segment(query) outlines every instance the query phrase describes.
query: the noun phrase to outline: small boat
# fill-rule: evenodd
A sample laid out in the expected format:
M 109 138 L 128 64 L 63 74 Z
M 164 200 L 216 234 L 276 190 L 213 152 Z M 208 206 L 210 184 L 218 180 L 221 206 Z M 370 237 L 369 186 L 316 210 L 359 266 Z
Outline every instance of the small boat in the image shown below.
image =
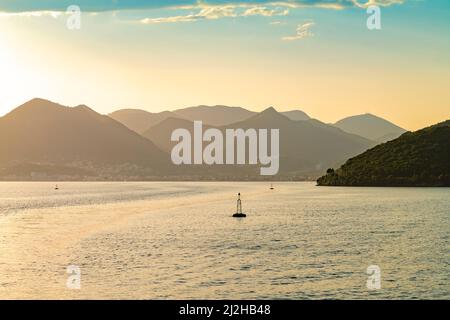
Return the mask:
M 233 215 L 234 218 L 245 218 L 246 216 L 247 215 L 242 212 L 242 206 L 240 196 L 242 194 L 238 193 L 237 208 L 237 212 L 234 214 Z
M 273 184 L 271 184 L 270 190 L 274 190 Z

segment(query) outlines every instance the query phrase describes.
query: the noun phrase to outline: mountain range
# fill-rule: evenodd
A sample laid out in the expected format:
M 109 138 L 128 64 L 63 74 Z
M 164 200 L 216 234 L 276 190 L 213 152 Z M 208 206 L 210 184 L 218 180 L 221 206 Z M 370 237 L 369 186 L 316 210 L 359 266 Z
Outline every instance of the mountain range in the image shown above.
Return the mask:
M 204 124 L 212 126 L 224 126 L 241 121 L 247 120 L 258 113 L 239 107 L 218 106 L 202 106 L 190 107 L 173 111 L 166 111 L 158 113 L 153 113 L 138 109 L 122 109 L 109 114 L 110 117 L 123 124 L 132 130 L 140 134 L 144 133 L 149 128 L 166 119 L 171 117 L 193 121 L 202 121 Z M 293 110 L 282 113 L 292 120 L 307 120 L 311 118 L 301 110 Z
M 192 130 L 193 120 L 203 120 L 204 128 L 215 127 L 222 131 L 228 128 L 280 129 L 280 173 L 274 179 L 314 179 L 327 168 L 340 165 L 346 160 L 374 146 L 377 142 L 362 136 L 344 131 L 336 126 L 327 124 L 311 118 L 302 111 L 278 112 L 272 107 L 258 113 L 237 107 L 216 106 L 212 107 L 202 106 L 156 113 L 135 109 L 125 109 L 114 112 L 108 116 L 99 114 L 87 106 L 66 107 L 43 99 L 33 99 L 0 118 L 0 148 L 4 151 L 0 155 L 0 179 L 91 179 L 108 180 L 137 179 L 141 180 L 160 179 L 260 179 L 256 166 L 185 166 L 177 167 L 171 164 L 170 151 L 174 144 L 170 139 L 170 134 L 174 129 L 185 128 Z M 381 136 L 393 128 L 388 126 L 376 133 Z
M 114 112 L 108 115 L 137 133 L 142 134 L 153 126 L 169 118 L 176 118 L 194 121 L 202 121 L 204 124 L 215 127 L 220 127 L 247 120 L 259 113 L 239 107 L 230 107 L 221 105 L 219 106 L 200 106 L 157 113 L 151 113 L 143 110 L 135 109 L 123 109 Z M 407 131 L 406 130 L 384 119 L 371 114 L 363 114 L 344 118 L 328 126 L 333 126 L 351 134 L 355 134 L 375 142 L 380 143 L 395 139 Z M 306 113 L 300 110 L 290 110 L 292 111 L 279 112 L 291 120 L 298 121 L 302 121 L 313 120 Z
M 271 107 L 246 120 L 225 126 L 217 126 L 222 132 L 226 129 L 280 129 L 280 173 L 287 175 L 313 175 L 318 173 L 328 166 L 342 162 L 350 156 L 355 155 L 374 145 L 374 142 L 359 136 L 347 133 L 341 130 L 315 120 L 294 121 Z M 193 136 L 193 121 L 171 117 L 143 132 L 143 136 L 150 140 L 163 150 L 169 152 L 177 142 L 171 142 L 171 134 L 175 129 L 182 128 L 187 129 Z
M 19 170 L 21 175 L 28 176 L 32 173 L 42 176 L 49 171 L 49 166 L 53 166 L 52 170 L 64 175 L 73 173 L 73 167 L 89 172 L 93 175 L 105 174 L 111 176 L 132 175 L 137 173 L 141 175 L 153 175 L 166 166 L 166 154 L 147 139 L 130 130 L 120 123 L 107 116 L 101 115 L 84 105 L 70 108 L 42 99 L 33 99 L 17 108 L 0 119 L 0 166 L 0 175 L 14 175 L 15 169 Z M 27 167 L 32 172 L 27 172 Z M 39 164 L 43 169 L 39 170 Z

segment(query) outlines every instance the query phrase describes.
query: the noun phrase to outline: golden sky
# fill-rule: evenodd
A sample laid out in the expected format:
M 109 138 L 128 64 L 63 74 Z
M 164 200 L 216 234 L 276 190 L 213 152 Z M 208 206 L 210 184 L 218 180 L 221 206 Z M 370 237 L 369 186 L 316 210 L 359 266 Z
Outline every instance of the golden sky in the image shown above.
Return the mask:
M 333 122 L 350 115 L 370 113 L 383 117 L 409 130 L 414 130 L 450 118 L 450 62 L 449 23 L 445 21 L 445 12 L 430 19 L 423 17 L 424 10 L 436 10 L 427 5 L 405 4 L 383 8 L 383 29 L 370 32 L 365 25 L 367 15 L 364 10 L 351 8 L 340 10 L 316 8 L 289 9 L 289 15 L 277 7 L 270 17 L 265 15 L 224 17 L 189 22 L 147 23 L 173 15 L 179 20 L 186 20 L 184 11 L 161 9 L 90 13 L 83 14 L 81 30 L 69 30 L 64 26 L 67 18 L 64 14 L 55 17 L 50 14 L 36 16 L 0 14 L 0 116 L 31 98 L 40 97 L 67 105 L 86 104 L 101 113 L 108 113 L 121 108 L 139 108 L 154 112 L 202 104 L 241 106 L 258 112 L 272 105 L 280 111 L 300 109 L 325 122 Z M 306 23 L 310 31 L 305 38 L 296 36 L 296 30 Z

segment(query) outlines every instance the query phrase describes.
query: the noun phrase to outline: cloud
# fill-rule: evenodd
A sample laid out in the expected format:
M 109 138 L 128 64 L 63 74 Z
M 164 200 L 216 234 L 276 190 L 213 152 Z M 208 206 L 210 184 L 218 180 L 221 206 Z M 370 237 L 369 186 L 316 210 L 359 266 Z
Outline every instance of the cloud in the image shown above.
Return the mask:
M 235 12 L 235 6 L 227 5 L 229 6 L 223 6 L 205 7 L 199 12 L 195 14 L 182 15 L 165 17 L 157 18 L 146 18 L 141 20 L 142 23 L 147 24 L 172 23 L 181 22 L 192 22 L 205 19 L 210 20 L 215 20 L 220 18 L 229 17 L 236 17 L 237 15 Z
M 140 20 L 141 23 L 148 24 L 173 23 L 182 22 L 193 22 L 201 20 L 216 20 L 222 18 L 228 18 L 256 16 L 272 17 L 273 16 L 285 16 L 289 14 L 289 9 L 277 7 L 273 8 L 257 6 L 252 6 L 244 4 L 238 5 L 210 6 L 203 5 L 199 5 L 201 10 L 197 13 L 193 13 L 182 15 L 153 18 L 147 18 Z
M 371 5 L 375 5 L 388 6 L 394 4 L 400 4 L 407 0 L 368 0 L 362 3 L 358 0 L 303 0 L 271 1 L 258 0 L 242 1 L 238 3 L 234 1 L 217 0 L 205 1 L 199 0 L 192 4 L 185 4 L 172 7 L 172 9 L 187 10 L 201 10 L 197 13 L 191 13 L 184 15 L 142 19 L 140 22 L 146 24 L 174 23 L 181 22 L 193 22 L 201 20 L 214 20 L 227 17 L 238 17 L 261 16 L 267 17 L 280 16 L 287 16 L 290 9 L 304 8 L 311 7 L 333 10 L 342 10 L 348 7 L 354 7 L 365 8 Z M 298 27 L 297 35 L 283 38 L 285 40 L 296 40 L 314 36 L 308 29 L 315 23 L 309 24 L 307 23 Z M 282 22 L 273 22 L 274 26 Z M 223 4 L 224 2 L 229 4 L 225 5 L 219 5 L 219 3 Z M 260 5 L 265 3 L 265 6 Z
M 270 9 L 266 7 L 254 7 L 246 10 L 242 15 L 243 16 L 254 16 L 256 15 L 269 17 L 276 16 L 285 16 L 289 14 L 289 10 L 287 9 L 281 9 L 277 8 L 273 9 Z
M 363 8 L 372 5 L 388 6 L 405 2 L 407 0 L 287 0 L 283 1 L 269 0 L 234 0 L 230 1 L 222 0 L 205 0 L 201 1 L 195 0 L 132 0 L 128 1 L 122 0 L 77 0 L 75 2 L 83 11 L 88 12 L 113 11 L 132 9 L 138 10 L 143 9 L 180 8 L 188 9 L 197 8 L 201 6 L 217 6 L 238 5 L 258 7 L 273 6 L 279 6 L 295 8 L 304 7 L 317 7 L 333 9 L 339 9 L 347 7 L 359 7 Z M 8 0 L 0 0 L 0 12 L 18 13 L 23 12 L 52 11 L 59 11 L 64 12 L 68 6 L 73 5 L 75 0 Z
M 76 2 L 82 12 L 88 12 L 92 14 L 108 11 L 115 13 L 122 10 L 131 10 L 142 11 L 152 9 L 167 9 L 167 11 L 182 11 L 175 15 L 141 18 L 135 21 L 145 24 L 154 24 L 188 22 L 193 22 L 201 20 L 216 20 L 222 18 L 261 16 L 265 17 L 284 16 L 289 15 L 289 9 L 306 8 L 312 7 L 333 10 L 340 10 L 350 7 L 366 8 L 371 5 L 389 6 L 395 4 L 400 4 L 408 0 L 286 0 L 282 1 L 272 0 L 234 0 L 230 1 L 224 0 L 132 0 L 128 1 L 122 0 L 77 0 Z M 0 17 L 18 16 L 29 17 L 40 17 L 49 16 L 56 18 L 66 11 L 67 7 L 73 4 L 73 0 L 42 0 L 38 1 L 30 0 L 0 0 Z M 293 37 L 284 37 L 288 39 Z
M 373 5 L 386 7 L 397 4 L 402 4 L 407 0 L 351 0 L 352 4 L 357 7 L 362 8 L 366 8 Z
M 12 13 L 0 12 L 0 17 L 4 16 L 7 17 L 51 17 L 56 19 L 64 14 L 64 12 L 58 11 L 29 11 L 25 12 L 16 12 Z
M 315 21 L 309 21 L 304 23 L 297 26 L 296 35 L 283 37 L 282 40 L 287 41 L 292 41 L 299 40 L 310 37 L 314 36 L 314 34 L 309 30 L 315 25 Z

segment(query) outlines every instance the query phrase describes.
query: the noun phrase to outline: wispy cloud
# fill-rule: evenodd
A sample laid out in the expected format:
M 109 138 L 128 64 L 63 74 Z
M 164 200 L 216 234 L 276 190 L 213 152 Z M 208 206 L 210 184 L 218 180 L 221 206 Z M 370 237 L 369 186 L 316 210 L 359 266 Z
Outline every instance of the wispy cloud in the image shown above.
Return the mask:
M 141 23 L 148 24 L 170 23 L 185 22 L 194 22 L 200 20 L 216 20 L 222 18 L 232 18 L 239 17 L 260 16 L 268 17 L 279 16 L 285 16 L 289 14 L 289 8 L 272 7 L 250 6 L 245 4 L 233 5 L 214 6 L 202 5 L 198 5 L 199 12 L 182 15 L 164 17 L 152 18 L 146 18 L 141 20 Z
M 132 9 L 138 11 L 144 11 L 147 15 L 149 9 L 167 9 L 168 13 L 179 11 L 177 15 L 138 18 L 134 22 L 145 24 L 154 24 L 188 22 L 193 22 L 203 20 L 215 20 L 223 18 L 229 18 L 259 16 L 266 17 L 285 16 L 289 15 L 290 9 L 309 8 L 313 7 L 331 10 L 340 10 L 351 7 L 365 8 L 371 5 L 388 6 L 396 4 L 401 4 L 409 0 L 280 0 L 233 0 L 229 1 L 221 0 L 156 0 L 152 1 L 140 0 L 129 1 L 107 0 L 77 0 L 76 2 L 83 12 L 94 14 L 106 11 L 118 12 L 122 10 Z M 42 1 L 20 0 L 0 0 L 0 17 L 50 17 L 57 18 L 66 12 L 67 7 L 73 4 L 73 0 L 48 0 Z M 299 35 L 291 37 L 285 37 L 286 41 L 292 38 L 299 38 Z M 276 21 L 270 24 L 281 24 Z
M 47 17 L 51 17 L 56 19 L 64 14 L 64 12 L 58 11 L 28 11 L 24 12 L 16 12 L 12 13 L 8 12 L 0 12 L 0 17 Z
M 146 0 L 121 1 L 117 0 L 78 0 L 74 2 L 74 0 L 43 0 L 39 1 L 29 0 L 0 0 L 0 12 L 8 12 L 12 13 L 46 11 L 59 11 L 64 12 L 68 6 L 75 4 L 79 6 L 83 11 L 88 12 L 113 11 L 120 10 L 133 9 L 137 10 L 146 9 L 179 8 L 197 8 L 200 6 L 215 6 L 238 5 L 258 7 L 277 6 L 296 8 L 305 7 L 318 7 L 332 9 L 339 9 L 347 7 L 366 7 L 370 5 L 391 6 L 389 5 L 400 4 L 408 0 L 286 0 L 282 1 L 272 0 L 233 0 L 229 1 L 221 0 L 154 0 L 150 1 Z
M 198 13 L 192 14 L 174 16 L 154 18 L 146 18 L 141 20 L 142 23 L 147 24 L 171 23 L 182 22 L 192 22 L 206 19 L 211 20 L 215 20 L 220 18 L 229 17 L 236 17 L 235 6 L 229 5 L 225 6 L 219 6 L 205 7 L 201 9 Z
M 366 8 L 373 5 L 382 6 L 386 7 L 397 4 L 403 4 L 403 3 L 408 0 L 351 0 L 351 2 L 354 6 L 362 8 Z
M 269 23 L 271 25 L 278 26 L 286 24 L 286 22 L 278 21 L 273 21 Z
M 172 7 L 172 9 L 185 10 L 199 10 L 198 12 L 171 16 L 140 19 L 140 22 L 146 24 L 174 23 L 181 22 L 193 22 L 201 20 L 214 20 L 222 18 L 230 18 L 256 16 L 272 17 L 275 16 L 287 16 L 289 13 L 289 9 L 293 9 L 313 7 L 331 10 L 341 10 L 350 7 L 357 7 L 364 8 L 371 5 L 376 5 L 387 6 L 395 4 L 400 4 L 407 0 L 367 0 L 363 3 L 358 0 L 298 0 L 276 1 L 266 1 L 262 0 L 244 1 L 239 2 L 231 1 L 227 5 L 219 4 L 224 2 L 217 0 L 211 1 L 200 1 L 190 4 L 183 4 Z M 300 30 L 298 35 L 284 38 L 286 40 L 296 40 L 313 35 L 309 32 L 304 30 Z M 305 28 L 311 27 L 306 24 Z
M 304 23 L 297 26 L 296 35 L 292 36 L 286 36 L 282 38 L 282 40 L 287 41 L 292 41 L 299 40 L 310 37 L 314 36 L 310 29 L 315 25 L 315 21 L 309 21 Z
M 284 9 L 277 8 L 271 9 L 273 8 L 261 7 L 254 7 L 246 10 L 242 15 L 243 16 L 254 16 L 256 15 L 269 17 L 276 16 L 285 16 L 289 14 L 289 9 L 283 8 Z

